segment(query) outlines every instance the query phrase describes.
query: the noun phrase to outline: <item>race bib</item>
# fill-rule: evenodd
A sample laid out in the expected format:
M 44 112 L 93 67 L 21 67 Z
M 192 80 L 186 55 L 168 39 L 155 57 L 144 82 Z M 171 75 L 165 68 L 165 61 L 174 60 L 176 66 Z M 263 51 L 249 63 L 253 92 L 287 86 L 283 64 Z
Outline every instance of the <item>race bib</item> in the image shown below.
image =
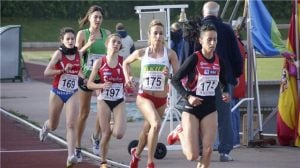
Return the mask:
M 217 76 L 205 76 L 201 75 L 198 79 L 197 84 L 196 95 L 201 96 L 214 96 L 215 94 L 215 90 L 217 86 L 219 81 L 219 77 Z
M 89 70 L 92 70 L 94 62 L 98 59 L 104 56 L 103 54 L 91 54 L 93 53 L 89 54 L 87 58 L 88 58 L 87 61 L 87 66 Z
M 113 83 L 111 87 L 109 88 L 104 88 L 101 93 L 101 97 L 105 100 L 117 100 L 123 98 L 124 96 L 123 84 L 121 83 Z
M 143 75 L 143 79 L 142 86 L 143 90 L 156 91 L 163 91 L 165 86 L 165 76 L 162 72 L 156 71 L 146 71 Z
M 58 89 L 66 92 L 72 92 L 77 89 L 78 89 L 78 77 L 77 75 L 67 74 L 62 74 L 59 81 L 58 85 Z

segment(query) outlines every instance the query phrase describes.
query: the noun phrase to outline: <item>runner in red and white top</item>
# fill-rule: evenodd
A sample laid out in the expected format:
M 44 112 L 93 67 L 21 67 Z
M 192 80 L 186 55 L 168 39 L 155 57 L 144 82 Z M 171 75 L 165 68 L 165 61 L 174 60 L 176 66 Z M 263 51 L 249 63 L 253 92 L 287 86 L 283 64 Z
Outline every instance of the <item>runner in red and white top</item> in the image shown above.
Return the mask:
M 126 118 L 124 96 L 124 84 L 125 80 L 122 67 L 123 58 L 118 54 L 122 46 L 121 43 L 121 38 L 119 34 L 112 34 L 107 37 L 105 44 L 107 48 L 107 55 L 95 61 L 91 74 L 88 80 L 87 87 L 93 90 L 101 90 L 97 98 L 97 102 L 98 120 L 100 124 L 102 137 L 100 142 L 101 146 L 100 150 L 101 160 L 101 167 L 106 168 L 107 166 L 107 157 L 109 142 L 111 135 L 112 135 L 118 139 L 120 139 L 124 136 L 126 129 Z M 112 112 L 114 123 L 112 129 L 110 124 L 111 118 L 111 112 Z M 100 83 L 95 83 L 95 78 L 99 75 L 100 79 Z
M 115 101 L 124 98 L 124 84 L 125 80 L 122 67 L 123 59 L 123 57 L 122 56 L 118 56 L 118 61 L 116 66 L 114 67 L 110 67 L 107 61 L 107 59 L 106 57 L 102 57 L 101 60 L 101 66 L 98 71 L 98 74 L 100 78 L 100 83 L 111 82 L 112 84 L 113 85 L 109 88 L 105 88 L 101 89 L 101 93 L 99 94 L 98 99 L 101 100 Z M 110 108 L 113 109 L 113 107 Z
M 81 162 L 77 158 L 75 152 L 75 141 L 76 135 L 75 128 L 76 122 L 78 115 L 79 104 L 78 99 L 78 74 L 80 70 L 80 63 L 81 57 L 86 49 L 91 43 L 91 38 L 86 47 L 83 47 L 79 52 L 75 44 L 75 32 L 72 28 L 66 27 L 61 29 L 60 35 L 60 39 L 62 44 L 54 53 L 44 72 L 44 76 L 54 76 L 52 87 L 49 98 L 49 119 L 45 121 L 39 135 L 40 141 L 44 142 L 46 138 L 49 131 L 53 131 L 57 128 L 59 123 L 60 115 L 65 104 L 66 114 L 66 123 L 67 133 L 66 137 L 67 141 L 68 151 L 67 167 L 71 167 L 74 163 Z

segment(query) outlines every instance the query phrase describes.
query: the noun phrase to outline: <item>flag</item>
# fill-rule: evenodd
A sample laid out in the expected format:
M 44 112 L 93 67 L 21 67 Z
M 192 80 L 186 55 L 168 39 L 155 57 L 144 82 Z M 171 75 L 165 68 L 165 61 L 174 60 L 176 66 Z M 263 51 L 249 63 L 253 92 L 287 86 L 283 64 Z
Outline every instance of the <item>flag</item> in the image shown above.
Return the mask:
M 300 107 L 299 97 L 297 97 L 297 83 L 295 69 L 295 65 L 293 65 L 294 58 L 286 57 L 285 60 L 283 70 L 278 103 L 277 124 L 277 130 L 278 140 L 281 145 L 292 145 L 300 147 L 300 110 L 299 105 Z M 297 5 L 295 0 L 294 1 L 288 36 L 287 43 L 287 48 L 288 52 L 292 53 L 292 55 L 296 56 L 296 40 L 300 37 L 296 38 L 296 28 L 295 7 L 297 7 L 298 11 L 296 16 L 298 21 L 298 33 L 300 28 L 299 19 L 300 13 L 299 9 L 300 5 L 300 0 L 297 0 Z
M 285 60 L 284 66 L 282 72 L 282 76 L 280 90 L 278 104 L 277 122 L 276 120 L 277 128 L 277 133 L 279 144 L 284 146 L 291 145 L 295 142 L 297 122 L 296 114 L 296 109 L 297 105 L 296 104 L 297 100 L 296 79 L 295 77 L 290 75 L 288 71 L 288 67 L 287 60 Z
M 281 35 L 274 20 L 263 3 L 262 0 L 248 0 L 249 4 L 250 16 L 249 14 L 251 25 L 251 30 L 252 42 L 255 49 L 263 55 L 266 56 L 273 56 L 280 55 L 281 51 L 285 50 L 285 46 L 282 40 Z

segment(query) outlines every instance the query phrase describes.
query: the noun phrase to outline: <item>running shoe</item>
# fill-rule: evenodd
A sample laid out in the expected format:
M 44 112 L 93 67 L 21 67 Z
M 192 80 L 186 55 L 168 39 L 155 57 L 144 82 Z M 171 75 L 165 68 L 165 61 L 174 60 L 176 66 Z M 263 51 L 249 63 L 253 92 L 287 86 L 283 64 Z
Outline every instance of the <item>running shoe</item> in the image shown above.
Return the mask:
M 220 162 L 226 162 L 233 161 L 233 159 L 229 154 L 221 153 L 220 156 Z
M 93 134 L 91 137 L 92 149 L 94 154 L 99 156 L 100 152 L 99 151 L 100 139 L 96 138 L 94 138 Z
M 233 146 L 234 149 L 239 148 L 242 146 L 239 144 L 237 144 Z
M 155 168 L 153 161 L 151 164 L 150 162 L 147 166 L 147 168 Z
M 169 134 L 167 138 L 167 142 L 169 145 L 173 145 L 175 143 L 179 140 L 180 140 L 179 137 L 179 135 L 177 135 L 183 131 L 181 124 L 180 124 L 178 125 L 177 125 L 175 129 L 169 133 Z
M 108 162 L 103 162 L 100 164 L 100 168 L 108 168 L 107 163 Z
M 74 155 L 76 154 L 73 155 L 69 157 L 68 156 L 67 163 L 67 168 L 72 168 L 75 163 L 76 165 L 77 161 L 77 157 Z
M 81 148 L 76 148 L 75 151 L 75 155 L 77 159 L 77 162 L 80 163 L 82 162 L 83 158 L 81 151 Z
M 41 142 L 44 142 L 46 140 L 48 133 L 48 128 L 47 130 L 46 122 L 44 122 L 43 126 L 40 131 L 39 134 L 39 138 Z
M 201 168 L 201 165 L 203 165 L 199 162 L 198 161 L 197 168 Z
M 131 155 L 130 168 L 138 168 L 138 163 L 140 160 L 141 159 L 136 156 L 136 148 L 132 148 L 131 151 Z

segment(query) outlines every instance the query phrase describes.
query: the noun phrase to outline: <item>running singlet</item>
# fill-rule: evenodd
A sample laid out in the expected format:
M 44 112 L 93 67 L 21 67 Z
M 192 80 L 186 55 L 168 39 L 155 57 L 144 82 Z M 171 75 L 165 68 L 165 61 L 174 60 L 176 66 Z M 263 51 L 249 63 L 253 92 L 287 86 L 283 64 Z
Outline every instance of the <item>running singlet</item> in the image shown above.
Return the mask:
M 112 86 L 109 88 L 103 88 L 101 91 L 101 92 L 98 97 L 99 100 L 108 100 L 113 101 L 118 100 L 124 98 L 124 85 L 125 79 L 122 67 L 123 59 L 123 57 L 122 56 L 118 56 L 118 62 L 116 66 L 117 67 L 109 67 L 108 63 L 107 65 L 107 60 L 105 56 L 101 58 L 101 66 L 98 71 L 98 74 L 100 78 L 100 83 L 105 83 L 103 82 L 108 81 L 112 82 Z
M 100 39 L 96 39 L 95 43 L 88 49 L 87 50 L 87 56 L 83 57 L 82 66 L 82 71 L 86 78 L 87 76 L 87 79 L 90 75 L 92 70 L 93 64 L 95 61 L 97 59 L 105 55 L 106 54 L 106 50 L 105 43 L 107 37 L 106 30 L 104 29 L 100 29 L 100 34 L 101 32 L 102 38 Z M 90 34 L 89 29 L 84 29 L 83 31 L 85 35 L 85 41 L 88 41 Z M 99 79 L 98 75 L 97 77 L 96 75 L 96 80 Z
M 170 65 L 167 53 L 167 49 L 165 47 L 164 50 L 164 54 L 162 57 L 158 58 L 153 58 L 148 56 L 149 47 L 147 47 L 145 51 L 145 54 L 141 62 L 141 73 L 140 78 L 139 93 L 143 93 L 143 90 L 154 91 L 163 91 L 168 80 L 163 73 L 163 70 L 167 67 L 168 69 Z
M 198 76 L 196 88 L 196 95 L 201 96 L 215 96 L 215 90 L 219 82 L 220 66 L 218 57 L 215 57 L 215 58 L 214 62 L 210 63 L 207 62 L 201 54 L 200 52 L 196 52 L 196 53 L 198 57 L 198 62 L 196 66 L 196 70 L 198 74 Z
M 71 71 L 70 69 L 68 73 L 63 73 L 55 76 L 52 84 L 53 88 L 56 88 L 62 91 L 68 92 L 71 93 L 77 90 L 78 88 L 78 75 L 80 68 L 80 56 L 78 52 L 76 52 L 75 57 L 73 60 L 69 60 L 66 56 L 62 54 L 62 60 L 55 65 L 55 69 L 62 69 L 68 64 L 72 64 L 72 66 Z

